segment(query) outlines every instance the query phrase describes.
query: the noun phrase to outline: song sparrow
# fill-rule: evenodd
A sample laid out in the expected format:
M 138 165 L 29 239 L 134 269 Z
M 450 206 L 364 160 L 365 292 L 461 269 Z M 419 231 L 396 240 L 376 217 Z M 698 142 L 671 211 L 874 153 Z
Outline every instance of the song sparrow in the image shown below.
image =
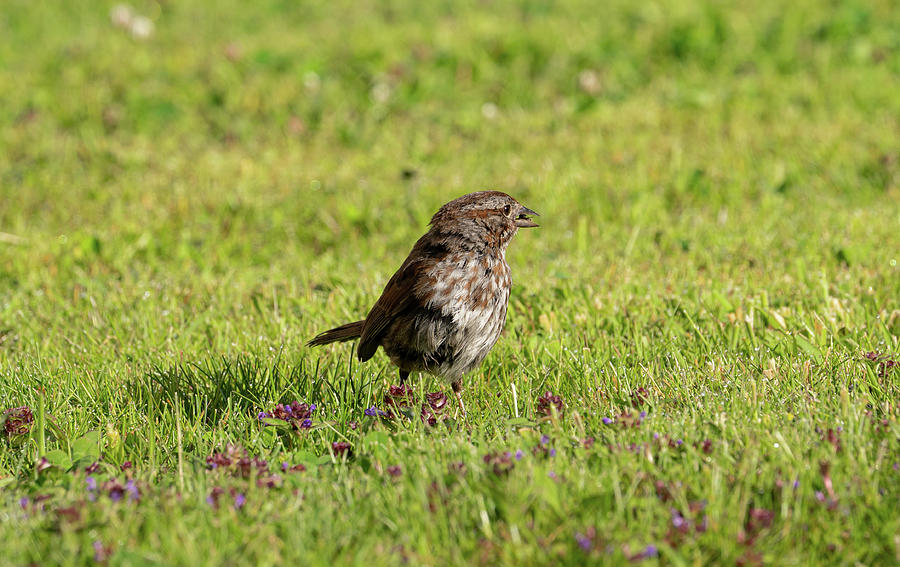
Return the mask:
M 539 226 L 528 217 L 538 214 L 502 192 L 484 191 L 465 195 L 446 204 L 432 217 L 429 231 L 417 241 L 408 257 L 386 285 L 380 297 L 364 320 L 348 323 L 317 335 L 307 345 L 315 346 L 360 338 L 356 353 L 361 362 L 370 359 L 380 345 L 398 369 L 401 386 L 412 371 L 423 371 L 449 380 L 461 407 L 465 411 L 461 396 L 462 377 L 481 363 L 498 338 L 504 325 L 511 282 L 510 269 L 505 259 L 507 246 L 519 228 Z

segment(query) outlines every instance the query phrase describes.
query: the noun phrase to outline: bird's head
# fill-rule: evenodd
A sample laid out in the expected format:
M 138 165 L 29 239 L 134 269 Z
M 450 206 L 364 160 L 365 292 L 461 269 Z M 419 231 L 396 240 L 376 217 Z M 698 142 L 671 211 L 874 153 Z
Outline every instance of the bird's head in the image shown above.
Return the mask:
M 539 215 L 534 211 L 526 207 L 507 194 L 497 191 L 483 191 L 465 195 L 447 203 L 434 215 L 431 221 L 432 228 L 444 232 L 457 234 L 476 241 L 482 240 L 493 246 L 506 247 L 519 228 L 539 227 L 530 217 Z

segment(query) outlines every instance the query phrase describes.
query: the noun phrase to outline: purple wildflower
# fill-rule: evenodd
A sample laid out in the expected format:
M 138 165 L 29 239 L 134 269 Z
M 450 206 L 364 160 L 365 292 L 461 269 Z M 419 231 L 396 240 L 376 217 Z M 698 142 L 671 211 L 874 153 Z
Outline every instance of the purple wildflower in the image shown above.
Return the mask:
M 333 442 L 331 447 L 333 453 L 336 457 L 340 457 L 345 455 L 349 457 L 352 453 L 352 448 L 349 442 Z
M 647 412 L 645 411 L 641 411 L 640 414 L 639 413 L 641 419 L 645 419 L 647 415 Z
M 524 455 L 523 451 L 520 449 L 518 449 L 515 454 L 515 458 L 517 461 L 522 459 Z
M 246 502 L 246 496 L 242 493 L 238 493 L 234 499 L 234 509 L 239 510 L 244 506 Z
M 377 415 L 378 411 L 376 407 L 372 405 L 372 407 L 366 409 L 364 412 L 365 415 L 370 417 L 374 417 Z
M 117 502 L 122 499 L 123 493 L 121 489 L 114 489 L 110 491 L 109 496 L 112 501 Z
M 549 436 L 545 434 L 540 438 L 540 442 L 542 445 L 546 445 L 550 440 Z
M 312 420 L 308 418 L 303 420 L 300 424 L 300 428 L 303 429 L 308 429 L 312 427 Z
M 100 563 L 105 563 L 109 558 L 111 552 L 111 548 L 107 546 L 104 546 L 100 540 L 93 541 L 94 555 L 94 561 Z
M 85 480 L 86 480 L 87 489 L 92 492 L 96 491 L 98 486 L 95 477 L 91 476 L 87 476 Z
M 593 544 L 590 538 L 580 532 L 575 534 L 575 539 L 579 546 L 583 551 L 587 552 L 591 550 Z
M 685 526 L 687 522 L 680 512 L 676 509 L 673 508 L 671 511 L 672 519 L 672 524 L 676 529 L 680 529 Z
M 551 457 L 555 457 L 556 455 L 556 450 L 555 448 L 551 448 L 549 452 L 549 456 Z
M 19 503 L 20 507 L 24 510 L 27 509 L 28 506 L 30 502 L 29 498 L 26 496 L 24 496 L 19 499 Z
M 651 557 L 656 557 L 658 554 L 658 550 L 655 545 L 649 544 L 645 549 L 643 553 L 643 556 L 648 558 Z
M 130 500 L 135 501 L 139 501 L 140 497 L 140 492 L 133 479 L 129 479 L 125 485 L 125 490 L 129 495 Z
M 549 471 L 547 476 L 553 480 L 557 480 L 558 477 L 554 471 Z
M 800 484 L 798 479 L 795 479 L 793 482 L 793 489 L 798 489 Z
M 269 418 L 272 416 L 267 412 L 262 411 L 258 413 L 258 420 L 262 421 L 264 419 Z
M 614 419 L 613 419 L 609 417 L 603 417 L 602 420 L 603 424 L 608 425 L 614 423 Z
M 552 392 L 547 391 L 539 398 L 537 408 L 537 413 L 546 417 L 552 417 L 555 413 L 560 416 L 564 414 L 565 405 L 561 397 L 557 395 L 552 394 Z
M 23 435 L 27 434 L 35 420 L 31 409 L 27 406 L 20 406 L 22 407 L 11 408 L 4 411 L 0 417 L 0 421 L 7 436 Z

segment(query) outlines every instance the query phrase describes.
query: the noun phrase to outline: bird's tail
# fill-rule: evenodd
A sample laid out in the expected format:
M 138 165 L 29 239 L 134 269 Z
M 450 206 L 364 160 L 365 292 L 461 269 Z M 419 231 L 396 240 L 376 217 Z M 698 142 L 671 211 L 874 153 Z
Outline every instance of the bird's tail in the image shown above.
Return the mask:
M 364 321 L 355 321 L 357 322 L 348 323 L 321 333 L 307 343 L 307 346 L 317 346 L 329 344 L 335 342 L 343 342 L 361 337 Z

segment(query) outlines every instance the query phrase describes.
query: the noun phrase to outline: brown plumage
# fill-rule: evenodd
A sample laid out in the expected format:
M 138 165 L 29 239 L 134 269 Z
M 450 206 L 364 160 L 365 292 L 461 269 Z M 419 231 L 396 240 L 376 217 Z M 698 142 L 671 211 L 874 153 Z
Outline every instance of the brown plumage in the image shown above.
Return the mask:
M 360 338 L 356 353 L 361 361 L 370 360 L 380 345 L 398 369 L 401 385 L 412 371 L 424 371 L 449 380 L 462 406 L 460 393 L 462 377 L 481 363 L 498 338 L 504 325 L 511 282 L 510 271 L 505 259 L 506 247 L 519 228 L 539 226 L 528 217 L 537 214 L 506 194 L 494 190 L 467 194 L 446 204 L 432 217 L 429 231 L 418 240 L 407 258 L 385 287 L 380 297 L 364 320 L 348 323 L 317 335 L 307 345 L 315 346 Z

